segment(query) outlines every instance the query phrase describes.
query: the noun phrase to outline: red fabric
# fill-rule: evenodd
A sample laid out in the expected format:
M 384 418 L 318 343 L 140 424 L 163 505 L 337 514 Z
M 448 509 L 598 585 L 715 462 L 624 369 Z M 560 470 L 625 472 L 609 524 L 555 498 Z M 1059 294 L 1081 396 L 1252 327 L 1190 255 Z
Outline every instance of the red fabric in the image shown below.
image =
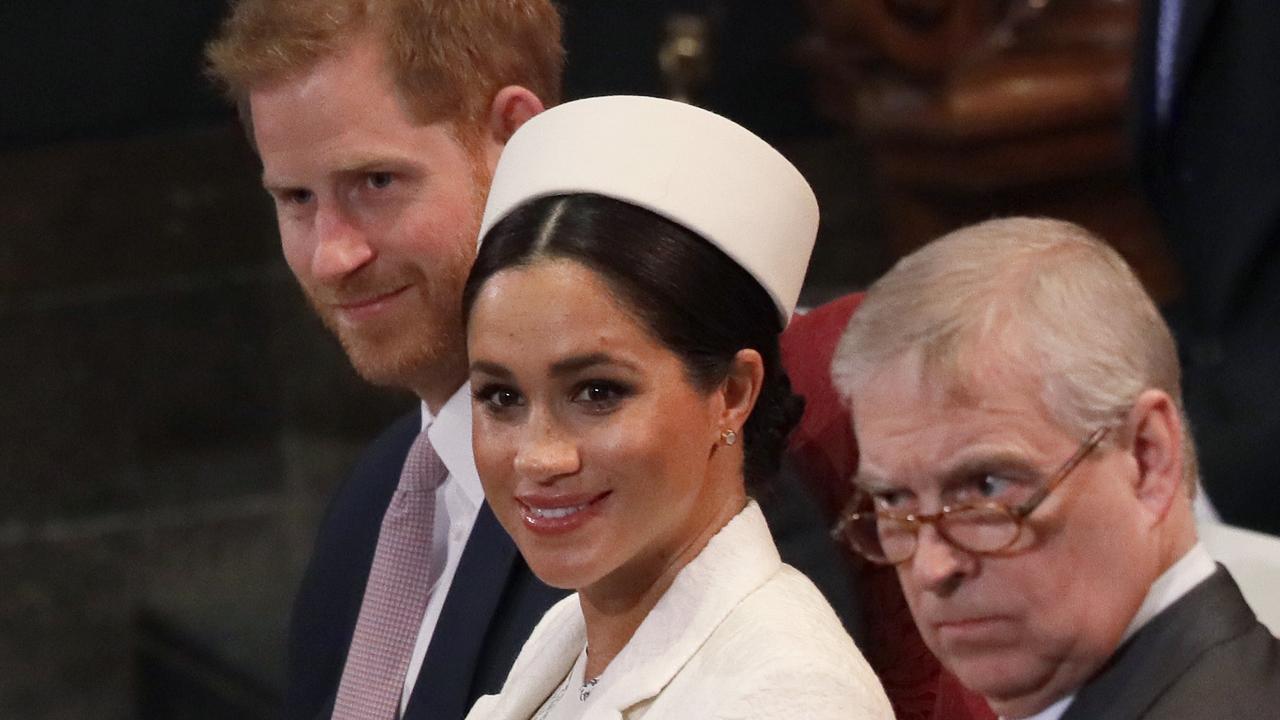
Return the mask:
M 863 296 L 859 292 L 841 297 L 793 319 L 781 338 L 782 359 L 795 391 L 806 398 L 805 414 L 789 440 L 789 454 L 811 486 L 831 522 L 853 492 L 848 481 L 856 469 L 858 454 L 849 414 L 831 384 L 829 368 L 839 338 Z M 953 676 L 943 670 L 918 634 L 893 570 L 858 560 L 856 586 L 868 615 L 869 636 L 865 654 L 883 683 L 898 720 L 995 720 L 983 698 L 963 688 Z

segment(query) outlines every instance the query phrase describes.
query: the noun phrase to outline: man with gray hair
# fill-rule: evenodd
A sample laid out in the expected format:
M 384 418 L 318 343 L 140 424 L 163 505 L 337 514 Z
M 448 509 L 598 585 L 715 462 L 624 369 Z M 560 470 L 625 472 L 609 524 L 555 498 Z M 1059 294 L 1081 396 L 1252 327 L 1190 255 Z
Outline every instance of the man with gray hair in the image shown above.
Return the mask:
M 1257 620 L 1230 576 L 1198 542 L 1192 503 L 1197 481 L 1193 447 L 1182 409 L 1177 355 L 1170 332 L 1131 270 L 1115 251 L 1073 224 L 1050 220 L 1019 218 L 986 222 L 954 232 L 907 256 L 871 288 L 840 341 L 831 369 L 836 389 L 850 404 L 861 461 L 855 480 L 857 492 L 839 527 L 855 550 L 875 562 L 893 564 L 922 637 L 947 669 L 1007 718 L 1272 718 L 1280 704 L 1280 643 Z

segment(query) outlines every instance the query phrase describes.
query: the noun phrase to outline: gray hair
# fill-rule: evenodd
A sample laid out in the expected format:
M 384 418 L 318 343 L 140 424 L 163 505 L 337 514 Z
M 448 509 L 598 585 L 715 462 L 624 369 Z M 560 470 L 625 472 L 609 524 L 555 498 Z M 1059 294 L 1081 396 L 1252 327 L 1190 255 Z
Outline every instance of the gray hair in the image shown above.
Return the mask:
M 1115 250 L 1075 224 L 1050 219 L 1012 218 L 984 222 L 952 232 L 905 257 L 870 288 L 842 336 L 832 362 L 832 378 L 837 391 L 848 403 L 877 369 L 913 350 L 922 353 L 924 371 L 964 393 L 976 351 L 998 348 L 1011 367 L 1025 368 L 1042 382 L 1040 400 L 1054 421 L 1066 430 L 1083 438 L 1098 427 L 1122 423 L 1140 393 L 1149 388 L 1161 389 L 1173 399 L 1183 420 L 1184 475 L 1193 489 L 1197 478 L 1195 454 L 1181 399 L 1179 364 L 1172 333 L 1131 269 Z

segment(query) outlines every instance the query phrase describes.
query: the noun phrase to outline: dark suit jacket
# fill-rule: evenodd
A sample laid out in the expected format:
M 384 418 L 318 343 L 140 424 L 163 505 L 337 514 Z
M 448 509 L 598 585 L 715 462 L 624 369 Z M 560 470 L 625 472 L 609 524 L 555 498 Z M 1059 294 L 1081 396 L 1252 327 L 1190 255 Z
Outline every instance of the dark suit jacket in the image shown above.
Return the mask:
M 1221 565 L 1213 575 L 1151 621 L 1123 645 L 1099 674 L 1079 691 L 1061 720 L 1181 720 L 1203 718 L 1226 720 L 1260 720 L 1280 717 L 1280 643 L 1256 618 L 1228 572 Z
M 1229 522 L 1280 534 L 1280 484 L 1273 481 L 1280 460 L 1280 360 L 1280 160 L 1280 18 L 1274 0 L 1185 0 L 1176 53 L 1170 121 L 1162 125 L 1155 114 L 1157 0 L 1143 0 L 1143 19 L 1136 53 L 1132 87 L 1133 131 L 1142 183 L 1185 279 L 1183 300 L 1166 311 L 1183 356 L 1185 403 L 1196 433 L 1205 485 L 1215 505 Z
M 330 716 L 369 573 L 384 512 L 394 492 L 405 457 L 421 425 L 418 411 L 400 418 L 371 445 L 330 504 L 294 606 L 290 630 L 285 717 L 294 720 L 312 720 Z M 498 692 L 521 646 L 546 609 L 567 593 L 541 584 L 528 568 L 486 503 L 481 509 L 467 543 L 403 720 L 460 720 L 479 696 Z M 785 560 L 810 575 L 850 628 L 860 614 L 854 604 L 849 571 L 828 536 L 815 504 L 794 476 L 786 473 L 758 498 Z
M 359 610 L 384 514 L 394 492 L 405 457 L 421 426 L 420 414 L 414 411 L 395 422 L 370 446 L 330 503 L 294 606 L 290 630 L 285 717 L 298 720 L 329 718 Z M 566 593 L 540 584 L 520 558 L 513 544 L 485 504 L 480 510 L 440 616 L 431 645 L 405 715 L 405 720 L 462 718 L 476 697 L 499 689 L 514 658 L 532 628 L 546 609 Z

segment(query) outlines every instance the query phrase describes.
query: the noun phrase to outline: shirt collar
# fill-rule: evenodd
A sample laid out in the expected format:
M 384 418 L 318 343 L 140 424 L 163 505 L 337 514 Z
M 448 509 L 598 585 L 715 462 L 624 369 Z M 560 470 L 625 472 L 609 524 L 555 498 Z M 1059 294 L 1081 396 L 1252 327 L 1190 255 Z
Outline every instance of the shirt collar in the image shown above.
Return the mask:
M 1122 638 L 1122 643 L 1127 640 L 1156 616 L 1214 573 L 1217 566 L 1202 543 L 1198 542 L 1192 548 L 1162 574 L 1151 586 L 1143 602 L 1133 617 Z
M 1026 717 L 1022 720 L 1059 720 L 1074 699 L 1074 693 L 1060 699 L 1034 715 Z M 1006 720 L 1002 717 L 1001 720 Z
M 422 427 L 429 435 L 433 447 L 449 471 L 450 477 L 470 501 L 477 506 L 484 500 L 483 489 L 476 469 L 472 447 L 471 394 L 469 383 L 464 383 L 441 408 L 438 414 L 433 416 L 425 402 L 422 403 Z

